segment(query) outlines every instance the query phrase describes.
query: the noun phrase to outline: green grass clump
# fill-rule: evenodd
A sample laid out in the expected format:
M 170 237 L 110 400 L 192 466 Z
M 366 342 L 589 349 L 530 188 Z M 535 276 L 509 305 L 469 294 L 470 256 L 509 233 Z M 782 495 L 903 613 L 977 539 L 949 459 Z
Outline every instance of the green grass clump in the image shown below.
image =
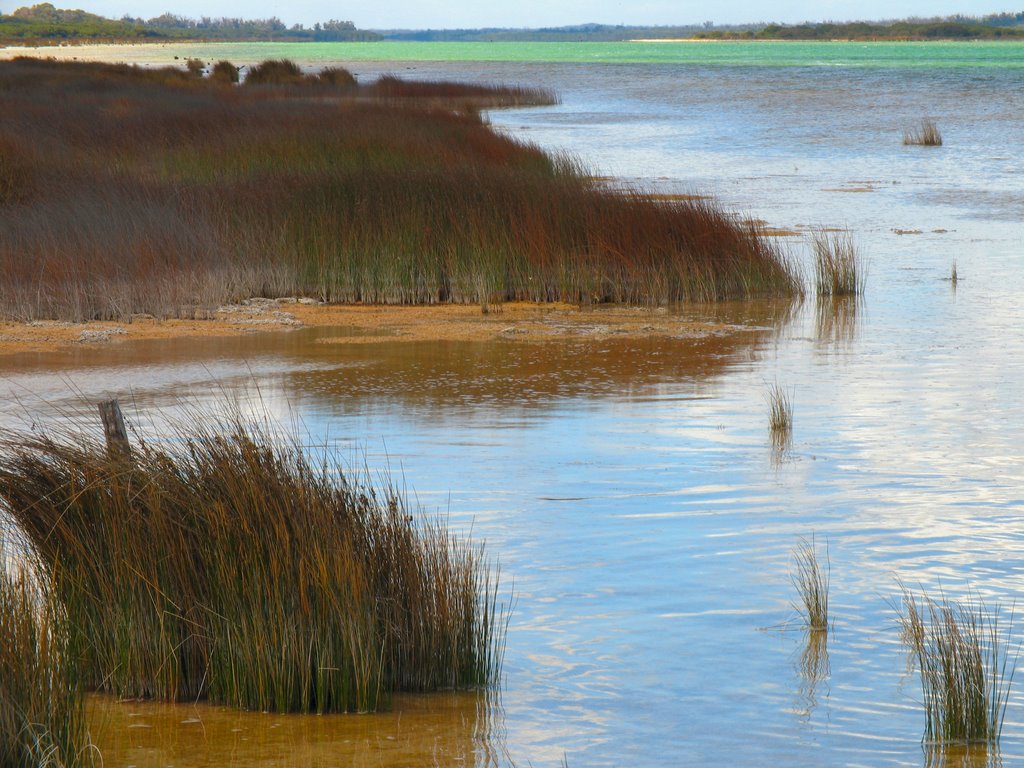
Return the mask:
M 298 712 L 370 711 L 387 704 L 391 692 L 486 686 L 498 680 L 504 628 L 497 610 L 497 579 L 478 548 L 448 534 L 440 523 L 411 513 L 393 488 L 378 490 L 351 479 L 329 460 L 315 460 L 293 440 L 281 440 L 270 428 L 233 418 L 215 428 L 216 419 L 198 416 L 181 425 L 166 444 L 143 443 L 125 457 L 83 436 L 11 435 L 0 448 L 0 497 L 37 552 L 83 653 L 82 677 L 87 687 L 126 697 L 211 701 L 259 711 Z
M 791 264 L 775 243 L 708 200 L 659 200 L 640 191 L 609 188 L 571 157 L 553 155 L 494 131 L 481 115 L 482 108 L 554 102 L 554 95 L 541 89 L 434 82 L 407 82 L 388 76 L 370 83 L 326 84 L 279 60 L 254 67 L 247 80 L 251 87 L 227 88 L 213 78 L 192 78 L 180 67 L 160 71 L 114 65 L 20 60 L 0 63 L 0 135 L 35 149 L 22 173 L 34 183 L 31 204 L 0 208 L 0 316 L 21 319 L 125 319 L 138 312 L 163 317 L 193 314 L 250 297 L 309 296 L 333 302 L 498 304 L 515 300 L 657 304 L 798 294 L 802 286 Z
M 846 232 L 832 232 L 820 231 L 814 233 L 811 244 L 814 257 L 814 267 L 815 281 L 818 297 L 862 295 L 866 278 L 863 260 L 851 235 Z
M 940 132 L 935 122 L 930 119 L 924 119 L 918 127 L 904 130 L 903 141 L 903 145 L 931 146 L 930 147 L 942 146 L 943 140 Z
M 973 604 L 954 601 L 942 595 L 938 601 L 924 595 L 917 599 L 902 583 L 903 603 L 900 619 L 903 639 L 920 674 L 926 718 L 924 739 L 930 742 L 975 742 L 996 743 L 1001 733 L 1016 661 L 1016 652 L 1011 657 L 1008 647 L 1008 628 L 1005 632 L 999 625 L 999 609 L 990 612 L 981 601 Z
M 797 607 L 808 629 L 815 632 L 827 632 L 829 623 L 829 602 L 830 568 L 827 545 L 824 565 L 819 560 L 814 541 L 801 540 L 793 552 L 794 569 L 791 578 L 797 590 L 800 602 Z
M 70 767 L 92 765 L 93 756 L 85 723 L 82 693 L 76 670 L 76 659 L 66 614 L 42 581 L 24 560 L 15 560 L 0 541 L 0 764 L 7 768 Z

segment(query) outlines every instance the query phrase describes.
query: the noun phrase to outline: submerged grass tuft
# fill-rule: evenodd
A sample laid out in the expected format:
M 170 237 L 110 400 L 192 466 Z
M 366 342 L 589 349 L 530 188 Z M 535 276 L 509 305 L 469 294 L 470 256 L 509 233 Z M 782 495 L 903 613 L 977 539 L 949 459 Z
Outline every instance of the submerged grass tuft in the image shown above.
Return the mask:
M 825 548 L 825 560 L 823 565 L 819 560 L 814 538 L 810 540 L 801 539 L 793 553 L 794 568 L 791 578 L 801 600 L 797 607 L 808 629 L 815 632 L 827 632 L 829 623 L 829 603 L 830 565 L 827 542 Z
M 901 583 L 903 603 L 900 618 L 903 639 L 910 651 L 910 662 L 920 673 L 926 720 L 924 739 L 930 742 L 979 742 L 996 743 L 1000 737 L 1018 653 L 1009 654 L 1009 626 L 1004 630 L 999 623 L 999 608 L 990 611 L 982 601 L 958 602 L 941 595 L 937 601 L 924 594 L 919 598 Z
M 414 513 L 392 487 L 377 489 L 352 479 L 327 458 L 315 459 L 294 440 L 282 438 L 268 426 L 233 417 L 226 419 L 198 415 L 184 422 L 161 444 L 143 441 L 130 455 L 114 452 L 83 434 L 55 437 L 30 433 L 6 437 L 0 449 L 0 497 L 38 555 L 82 653 L 82 677 L 87 687 L 124 696 L 179 700 L 203 699 L 258 711 L 297 712 L 369 711 L 387 705 L 391 692 L 486 686 L 497 681 L 505 637 L 496 576 L 479 547 L 450 535 L 439 521 Z
M 788 444 L 791 439 L 793 422 L 792 413 L 792 403 L 790 395 L 783 386 L 776 383 L 771 386 L 766 394 L 766 398 L 769 408 L 769 429 L 773 444 L 782 445 Z
M 815 280 L 818 297 L 859 295 L 863 293 L 866 278 L 863 261 L 852 236 L 847 232 L 834 232 L 818 231 L 813 234 L 812 240 Z
M 942 146 L 943 140 L 940 132 L 935 122 L 930 119 L 923 119 L 919 126 L 913 128 L 909 128 L 904 131 L 903 140 L 903 145 L 930 146 Z

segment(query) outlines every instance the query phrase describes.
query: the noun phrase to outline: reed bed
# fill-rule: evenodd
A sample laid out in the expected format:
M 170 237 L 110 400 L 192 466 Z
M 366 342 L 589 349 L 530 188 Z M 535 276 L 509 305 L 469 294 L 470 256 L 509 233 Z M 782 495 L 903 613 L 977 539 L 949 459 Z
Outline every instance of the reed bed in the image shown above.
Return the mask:
M 866 280 L 865 269 L 862 258 L 852 236 L 847 232 L 832 232 L 820 231 L 813 234 L 811 243 L 814 259 L 815 283 L 818 297 L 854 296 L 863 294 Z
M 76 670 L 76 656 L 66 615 L 30 562 L 13 559 L 0 540 L 0 764 L 7 768 L 38 768 L 43 765 L 64 768 L 92 765 L 94 754 L 90 747 L 84 714 L 82 694 Z
M 133 313 L 186 317 L 252 296 L 305 295 L 332 302 L 403 303 L 538 301 L 661 303 L 798 294 L 802 290 L 796 271 L 774 243 L 706 200 L 658 201 L 640 191 L 603 188 L 576 159 L 548 154 L 491 130 L 479 109 L 552 100 L 546 91 L 438 83 L 407 83 L 392 77 L 354 87 L 337 74 L 285 84 L 224 85 L 225 75 L 198 79 L 183 70 L 145 70 L 124 66 L 15 59 L 0 67 L 0 316 L 19 319 L 129 319 Z M 16 171 L 4 171 L 9 157 L 22 158 Z M 32 153 L 5 152 L 6 147 L 32 147 Z
M 830 562 L 826 543 L 824 564 L 819 560 L 816 546 L 813 537 L 810 542 L 802 538 L 793 552 L 794 570 L 791 577 L 801 602 L 797 607 L 807 628 L 813 632 L 827 632 L 829 623 Z
M 935 122 L 930 119 L 924 119 L 917 127 L 905 129 L 903 136 L 903 145 L 929 146 L 932 147 L 942 146 L 943 142 L 942 136 Z
M 912 665 L 916 666 L 920 674 L 926 718 L 924 739 L 932 743 L 971 742 L 997 743 L 1001 732 L 1017 657 L 1009 652 L 1009 630 L 1000 626 L 998 607 L 991 612 L 981 601 L 970 603 L 954 601 L 942 594 L 937 601 L 924 594 L 919 599 L 901 584 L 903 606 L 900 615 L 903 639 L 910 651 Z
M 498 678 L 505 629 L 498 603 L 497 577 L 479 547 L 450 535 L 439 521 L 412 514 L 394 488 L 377 489 L 353 480 L 326 458 L 314 459 L 307 450 L 261 423 L 196 415 L 180 424 L 165 443 L 140 442 L 130 454 L 114 452 L 83 434 L 8 436 L 0 450 L 0 497 L 37 552 L 82 652 L 82 681 L 87 688 L 128 696 L 178 701 L 202 699 L 258 711 L 297 712 L 371 711 L 387 705 L 390 693 L 492 685 Z

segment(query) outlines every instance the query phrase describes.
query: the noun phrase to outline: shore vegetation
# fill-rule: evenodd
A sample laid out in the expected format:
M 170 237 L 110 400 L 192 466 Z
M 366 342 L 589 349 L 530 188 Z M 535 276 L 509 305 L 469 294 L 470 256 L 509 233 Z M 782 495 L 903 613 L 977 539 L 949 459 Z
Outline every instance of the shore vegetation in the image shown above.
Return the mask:
M 505 106 L 554 103 L 557 98 L 545 89 L 406 81 L 390 76 L 357 85 L 338 71 L 297 73 L 286 82 L 264 82 L 250 74 L 239 87 L 223 63 L 216 78 L 181 69 L 23 59 L 0 63 L 0 314 L 7 319 L 127 320 L 139 312 L 159 317 L 194 317 L 249 297 L 305 296 L 331 302 L 499 304 L 511 300 L 658 304 L 798 293 L 801 283 L 779 246 L 707 200 L 662 201 L 633 189 L 610 188 L 570 156 L 552 155 L 492 130 L 480 111 Z

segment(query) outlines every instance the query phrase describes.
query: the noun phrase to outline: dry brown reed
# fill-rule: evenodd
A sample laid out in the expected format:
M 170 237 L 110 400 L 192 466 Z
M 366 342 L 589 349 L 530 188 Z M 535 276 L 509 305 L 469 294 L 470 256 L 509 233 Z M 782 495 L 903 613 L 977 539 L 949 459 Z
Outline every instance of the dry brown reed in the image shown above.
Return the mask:
M 89 745 L 81 688 L 76 671 L 76 658 L 66 614 L 34 567 L 23 555 L 15 556 L 0 539 L 0 764 L 7 768 L 37 768 L 42 765 L 63 768 L 92 765 L 94 754 Z
M 256 422 L 198 414 L 181 424 L 162 445 L 142 441 L 129 456 L 113 454 L 87 436 L 16 435 L 6 438 L 0 451 L 0 496 L 47 570 L 52 588 L 83 649 L 83 684 L 129 697 L 212 701 L 260 711 L 371 711 L 387 704 L 391 692 L 486 686 L 497 681 L 505 629 L 497 601 L 497 578 L 478 547 L 450 535 L 438 520 L 414 513 L 391 486 L 379 490 L 352 480 L 326 457 L 314 461 L 307 450 Z
M 212 81 L 228 85 L 238 83 L 240 79 L 240 75 L 238 67 L 226 60 L 222 60 L 213 65 L 209 76 Z
M 292 61 L 285 59 L 279 60 L 266 60 L 249 68 L 244 81 L 246 85 L 270 85 L 293 84 L 305 82 L 305 77 L 300 67 Z
M 910 664 L 919 670 L 926 716 L 924 740 L 936 743 L 998 742 L 1004 719 L 1017 656 L 1009 652 L 1009 628 L 1004 630 L 999 623 L 999 608 L 990 611 L 982 601 L 957 602 L 942 594 L 937 601 L 924 594 L 919 599 L 901 582 L 902 610 L 899 615 L 903 639 L 910 651 Z
M 929 146 L 933 147 L 942 146 L 943 140 L 940 132 L 935 122 L 930 119 L 924 119 L 918 127 L 905 129 L 903 136 L 903 145 Z
M 357 81 L 354 75 L 348 70 L 342 67 L 335 66 L 322 69 L 315 75 L 317 82 L 336 87 L 350 88 L 357 85 Z
M 396 303 L 538 301 L 662 303 L 795 294 L 800 282 L 778 247 L 708 201 L 657 201 L 637 191 L 622 193 L 599 187 L 575 159 L 550 155 L 492 130 L 478 114 L 481 108 L 550 100 L 541 90 L 404 82 L 391 77 L 356 87 L 327 85 L 308 75 L 300 84 L 229 88 L 178 69 L 156 70 L 87 63 L 18 60 L 0 63 L 0 137 L 29 144 L 36 150 L 26 172 L 36 190 L 28 200 L 0 206 L 0 316 L 27 319 L 129 318 L 134 312 L 170 317 L 254 296 L 306 295 L 337 302 Z

